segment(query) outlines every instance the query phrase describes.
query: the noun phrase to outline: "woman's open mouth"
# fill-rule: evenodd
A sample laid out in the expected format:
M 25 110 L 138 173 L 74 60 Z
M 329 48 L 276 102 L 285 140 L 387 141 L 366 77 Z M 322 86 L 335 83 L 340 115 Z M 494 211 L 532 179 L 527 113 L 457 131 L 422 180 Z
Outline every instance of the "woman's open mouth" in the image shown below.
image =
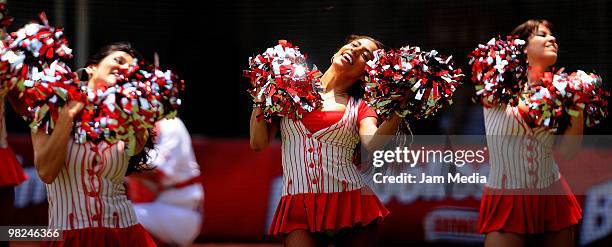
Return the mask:
M 345 54 L 342 54 L 342 57 L 345 62 L 347 62 L 351 65 L 353 65 L 353 60 L 352 56 L 347 53 L 343 53 Z

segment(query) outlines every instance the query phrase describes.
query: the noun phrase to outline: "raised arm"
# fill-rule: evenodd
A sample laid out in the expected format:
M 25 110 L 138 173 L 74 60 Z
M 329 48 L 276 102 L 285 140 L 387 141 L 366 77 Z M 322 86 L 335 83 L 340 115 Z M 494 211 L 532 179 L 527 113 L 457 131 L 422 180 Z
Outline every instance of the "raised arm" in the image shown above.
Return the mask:
M 32 139 L 34 154 L 34 161 L 37 172 L 42 181 L 48 184 L 53 183 L 59 173 L 65 162 L 68 142 L 70 138 L 73 125 L 73 121 L 76 114 L 82 110 L 84 104 L 76 101 L 71 101 L 60 111 L 59 116 L 52 134 L 48 135 L 42 131 L 32 133 Z
M 571 160 L 575 158 L 576 154 L 580 151 L 582 143 L 582 137 L 584 129 L 584 116 L 582 111 L 580 111 L 578 116 L 570 118 L 570 125 L 564 132 L 558 144 L 559 153 L 559 157 L 563 160 Z
M 271 123 L 264 121 L 258 121 L 256 116 L 262 113 L 262 109 L 258 107 L 254 107 L 251 115 L 250 122 L 250 145 L 252 149 L 256 151 L 260 151 L 268 147 L 271 141 L 273 140 L 277 133 L 279 128 L 279 123 L 275 121 Z
M 370 152 L 380 148 L 387 144 L 391 136 L 395 135 L 399 125 L 403 119 L 394 113 L 389 119 L 384 121 L 380 126 L 377 126 L 377 119 L 373 117 L 366 117 L 360 121 L 359 133 L 361 138 L 362 145 Z

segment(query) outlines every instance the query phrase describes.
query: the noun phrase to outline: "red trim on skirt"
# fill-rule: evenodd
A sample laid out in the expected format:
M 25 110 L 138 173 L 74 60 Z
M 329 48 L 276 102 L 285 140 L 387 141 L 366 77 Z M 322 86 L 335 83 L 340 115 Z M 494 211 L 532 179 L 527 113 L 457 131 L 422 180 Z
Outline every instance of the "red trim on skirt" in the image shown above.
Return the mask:
M 558 231 L 578 223 L 582 216 L 581 214 L 582 210 L 571 190 L 563 178 L 561 178 L 546 189 L 532 190 L 528 193 L 518 190 L 502 190 L 485 187 L 480 207 L 480 213 L 478 221 L 478 228 L 481 233 L 487 233 L 496 231 L 509 232 L 520 234 L 537 234 L 554 231 Z
M 126 228 L 88 228 L 72 230 L 67 230 L 63 231 L 63 241 L 46 242 L 44 246 L 62 247 L 73 246 L 103 247 L 110 246 L 123 246 L 127 247 L 138 246 L 152 247 L 157 246 L 149 234 L 142 225 L 137 224 Z
M 0 148 L 0 187 L 11 186 L 15 186 L 20 184 L 24 181 L 27 180 L 27 176 L 23 170 L 22 166 L 16 158 L 14 153 L 10 147 Z
M 275 236 L 288 233 L 294 230 L 300 229 L 307 230 L 311 232 L 336 232 L 344 228 L 358 226 L 364 226 L 376 220 L 379 220 L 387 216 L 389 212 L 375 195 L 368 189 L 350 191 L 334 193 L 314 193 L 290 195 L 283 196 L 278 205 L 269 230 L 269 234 Z

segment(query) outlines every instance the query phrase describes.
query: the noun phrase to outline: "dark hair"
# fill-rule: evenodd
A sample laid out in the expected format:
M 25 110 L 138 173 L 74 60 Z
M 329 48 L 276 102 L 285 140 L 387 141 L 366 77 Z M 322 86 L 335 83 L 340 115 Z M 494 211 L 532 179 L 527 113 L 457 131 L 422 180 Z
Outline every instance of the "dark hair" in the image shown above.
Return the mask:
M 344 43 L 350 43 L 356 40 L 361 39 L 366 39 L 372 41 L 377 47 L 377 49 L 384 49 L 385 47 L 385 45 L 381 42 L 376 39 L 371 37 L 372 36 L 361 35 L 351 34 L 346 38 L 346 42 Z
M 154 168 L 149 164 L 150 160 L 149 151 L 154 149 L 154 139 L 156 135 L 153 129 L 148 129 L 148 138 L 144 147 L 142 151 L 132 156 L 129 161 L 127 170 L 126 175 L 135 172 L 140 171 L 151 170 Z M 102 60 L 114 52 L 121 51 L 126 53 L 136 59 L 142 59 L 141 54 L 136 50 L 130 44 L 126 42 L 116 42 L 103 47 L 87 61 L 86 66 L 95 65 L 99 64 Z
M 376 39 L 371 37 L 371 36 L 362 35 L 358 35 L 352 34 L 347 37 L 345 43 L 350 43 L 356 40 L 362 39 L 366 39 L 372 41 L 377 47 L 377 49 L 384 49 L 385 45 L 381 42 Z M 352 97 L 358 99 L 362 98 L 365 92 L 362 83 L 355 83 L 349 88 L 348 95 Z
M 103 47 L 95 54 L 89 59 L 85 65 L 85 67 L 92 65 L 96 65 L 100 63 L 104 58 L 108 56 L 114 52 L 120 51 L 124 52 L 133 57 L 140 60 L 142 57 L 140 53 L 132 47 L 130 43 L 124 42 L 116 42 Z
M 132 156 L 129 161 L 127 170 L 126 175 L 128 175 L 134 172 L 140 172 L 154 169 L 155 167 L 150 164 L 151 158 L 148 151 L 155 149 L 155 143 L 154 141 L 157 135 L 154 129 L 148 129 L 148 138 L 142 151 Z
M 553 27 L 552 23 L 544 19 L 531 19 L 516 27 L 510 34 L 510 35 L 515 36 L 515 34 L 519 38 L 526 41 L 527 42 L 530 36 L 534 34 L 537 31 L 540 24 L 544 25 L 546 27 L 552 31 Z

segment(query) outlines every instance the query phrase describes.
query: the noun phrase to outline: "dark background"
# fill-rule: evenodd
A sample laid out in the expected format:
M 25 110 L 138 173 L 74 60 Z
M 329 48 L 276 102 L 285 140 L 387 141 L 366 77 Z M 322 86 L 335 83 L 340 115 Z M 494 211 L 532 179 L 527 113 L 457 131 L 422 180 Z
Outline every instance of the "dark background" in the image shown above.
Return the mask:
M 242 70 L 246 68 L 248 57 L 274 45 L 278 39 L 287 39 L 300 46 L 302 51 L 308 54 L 310 61 L 324 71 L 329 65 L 329 59 L 349 34 L 365 34 L 379 39 L 389 47 L 416 45 L 426 49 L 436 49 L 444 54 L 453 55 L 457 65 L 467 71 L 467 54 L 479 43 L 484 43 L 497 34 L 506 34 L 519 24 L 530 18 L 542 18 L 550 20 L 554 25 L 553 31 L 560 48 L 557 66 L 572 71 L 579 69 L 596 72 L 606 80 L 610 78 L 609 10 L 607 1 L 527 1 L 456 1 L 406 0 L 384 1 L 272 1 L 268 0 L 214 1 L 202 1 L 200 6 L 191 1 L 177 1 L 141 0 L 133 1 L 101 0 L 88 0 L 89 30 L 89 55 L 104 45 L 114 41 L 129 41 L 149 59 L 158 51 L 162 67 L 174 69 L 186 80 L 187 88 L 181 116 L 192 134 L 214 137 L 248 137 L 248 124 L 251 108 L 250 98 L 246 92 L 247 82 L 242 76 Z M 471 87 L 466 79 L 464 86 L 457 92 L 454 105 L 437 119 L 412 123 L 414 132 L 421 134 L 452 133 L 483 134 L 484 129 L 480 107 L 470 102 Z M 46 11 L 52 26 L 56 19 L 55 2 L 48 0 L 9 0 L 9 13 L 16 18 L 9 32 L 36 18 L 38 11 Z M 63 16 L 66 32 L 74 49 L 76 13 L 83 10 L 77 9 L 75 0 L 64 0 Z M 9 132 L 27 132 L 27 125 L 10 112 L 7 118 Z M 586 134 L 610 134 L 610 120 L 593 129 L 587 129 Z

